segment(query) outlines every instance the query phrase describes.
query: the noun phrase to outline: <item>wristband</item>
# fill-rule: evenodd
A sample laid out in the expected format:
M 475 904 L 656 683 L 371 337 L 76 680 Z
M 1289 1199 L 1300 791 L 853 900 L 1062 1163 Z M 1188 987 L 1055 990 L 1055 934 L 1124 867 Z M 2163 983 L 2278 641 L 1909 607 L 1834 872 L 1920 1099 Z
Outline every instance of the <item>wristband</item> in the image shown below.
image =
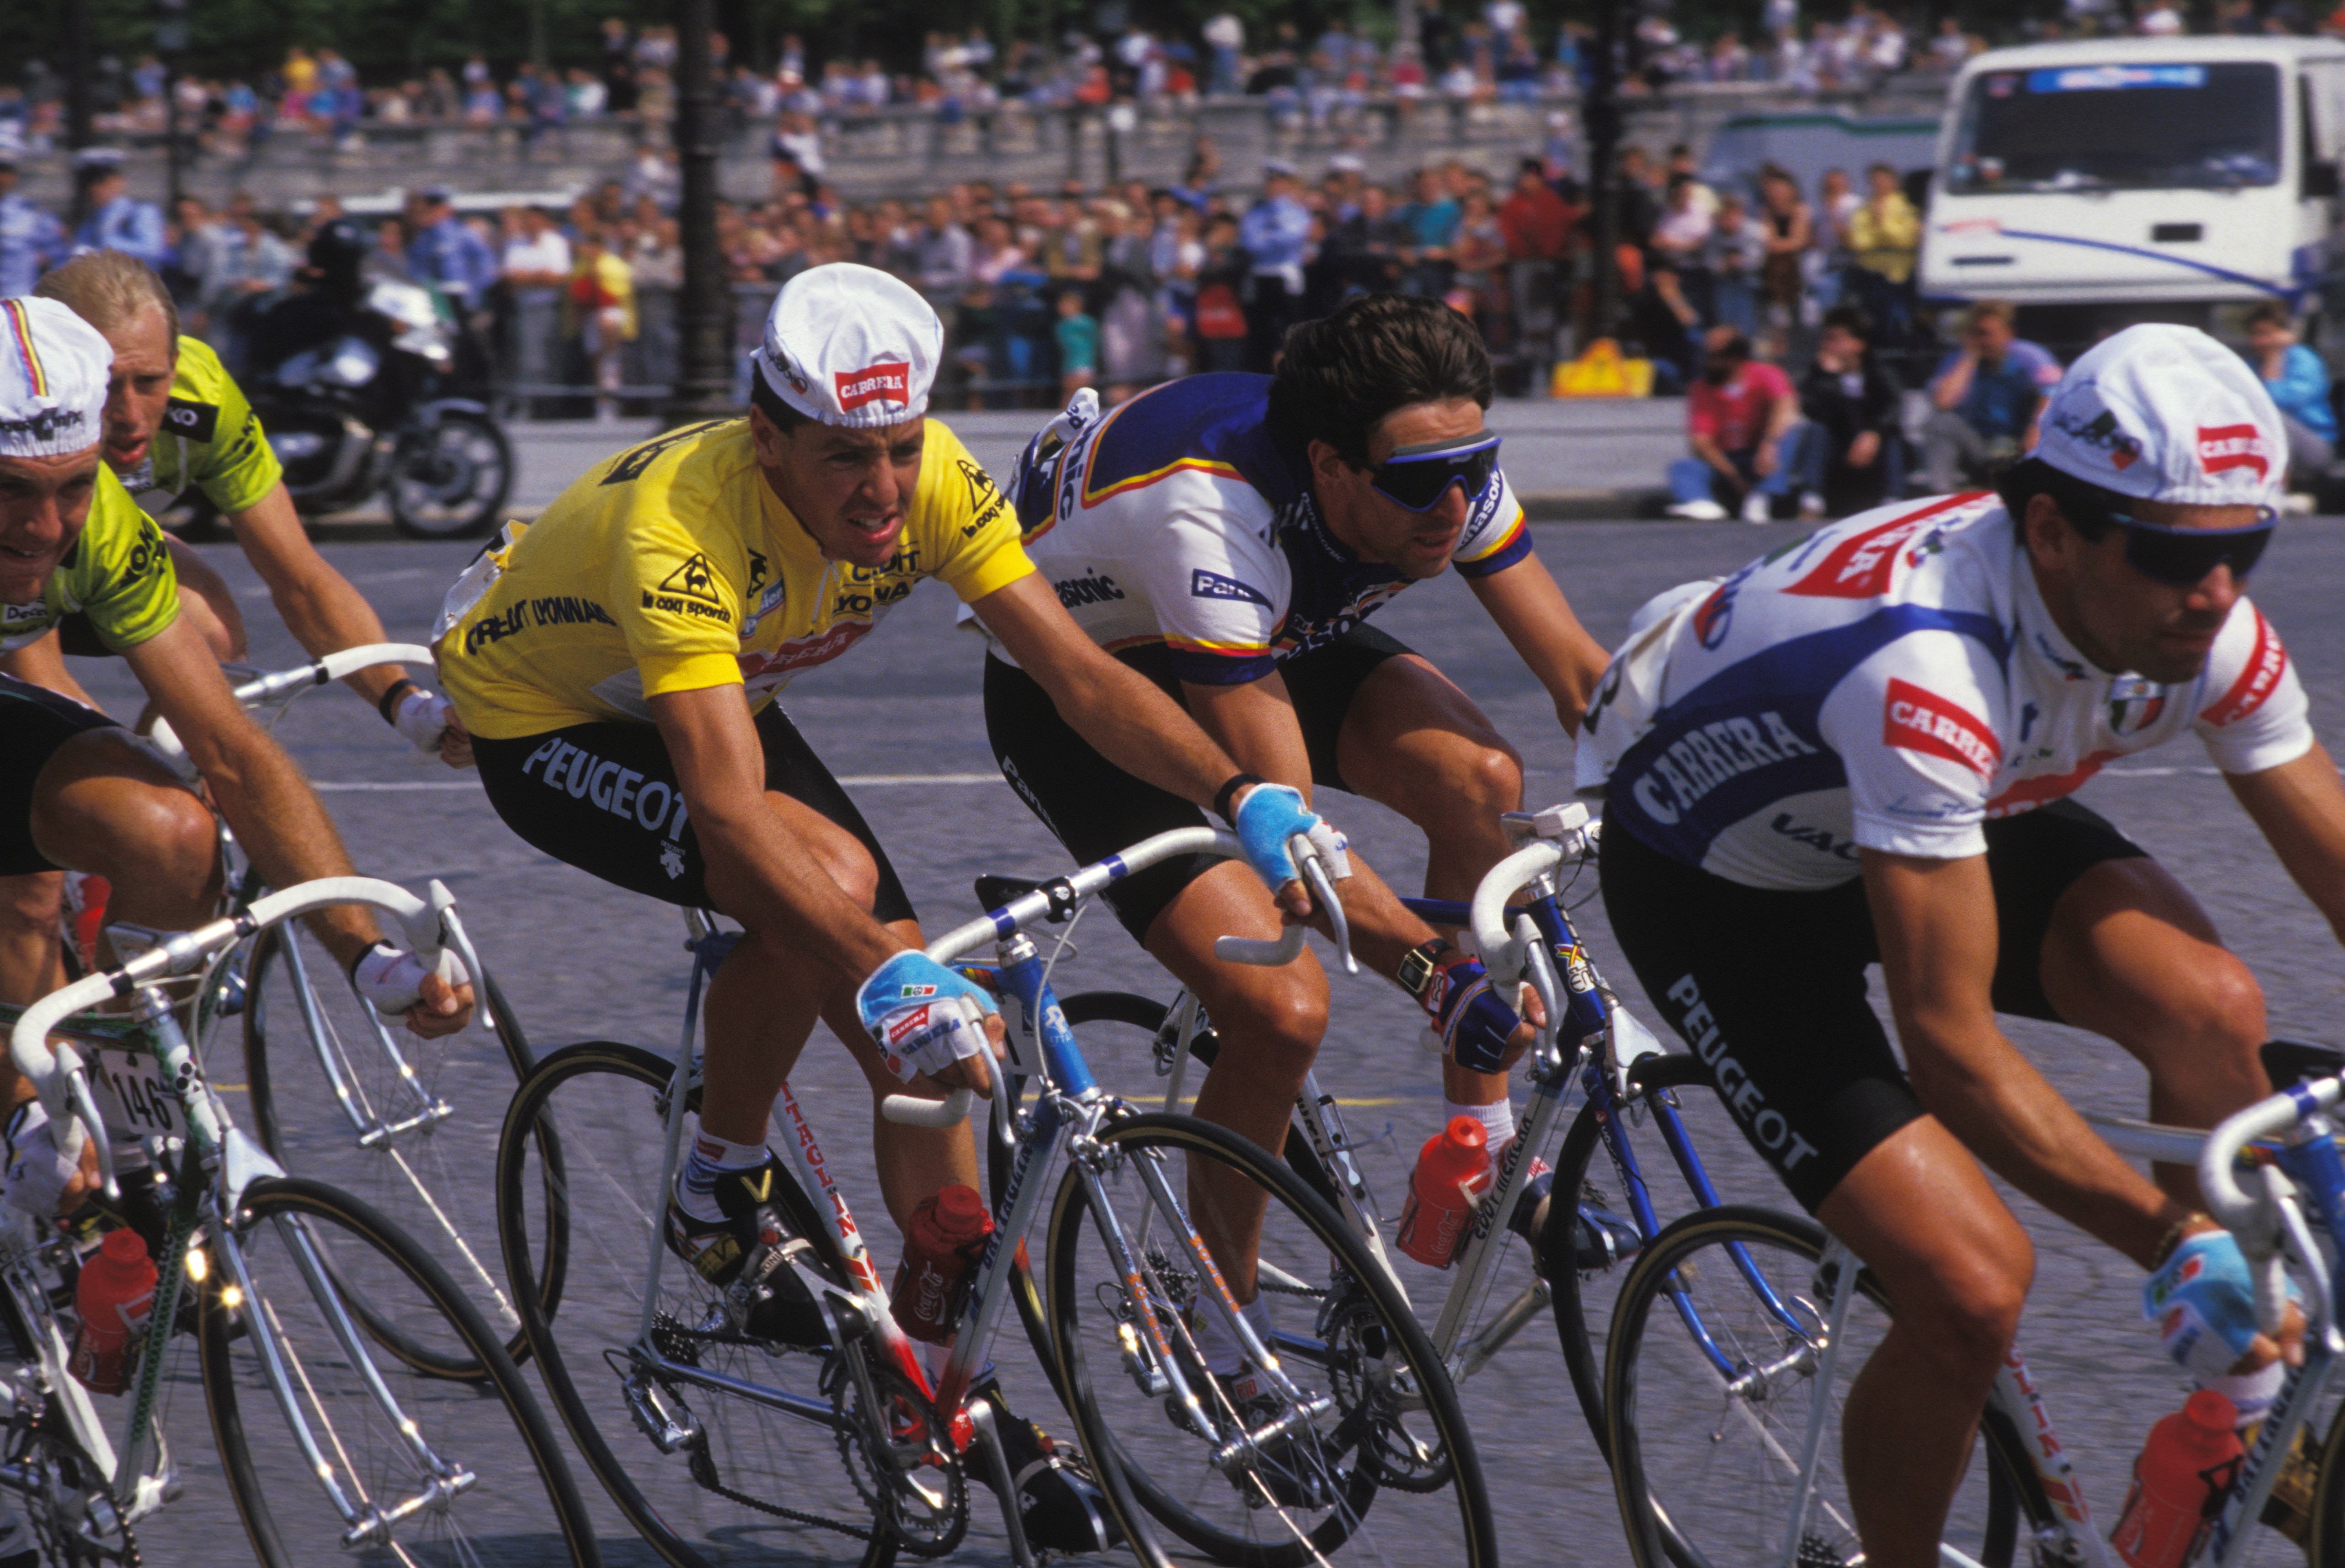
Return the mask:
M 396 724 L 395 712 L 399 700 L 408 693 L 421 689 L 412 678 L 402 676 L 394 682 L 378 701 L 378 712 L 387 724 Z
M 1411 996 L 1422 998 L 1443 955 L 1453 950 L 1453 945 L 1445 939 L 1435 937 L 1408 951 L 1402 959 L 1396 973 L 1396 980 Z
M 387 939 L 379 938 L 355 956 L 347 967 L 346 974 L 353 984 L 357 984 L 357 973 L 360 966 L 369 956 L 379 950 L 394 953 L 400 950 Z
M 1233 796 L 1242 788 L 1263 784 L 1268 782 L 1261 776 L 1248 772 L 1241 772 L 1233 775 L 1221 785 L 1214 796 L 1213 810 L 1233 827 L 1236 820 L 1233 813 Z

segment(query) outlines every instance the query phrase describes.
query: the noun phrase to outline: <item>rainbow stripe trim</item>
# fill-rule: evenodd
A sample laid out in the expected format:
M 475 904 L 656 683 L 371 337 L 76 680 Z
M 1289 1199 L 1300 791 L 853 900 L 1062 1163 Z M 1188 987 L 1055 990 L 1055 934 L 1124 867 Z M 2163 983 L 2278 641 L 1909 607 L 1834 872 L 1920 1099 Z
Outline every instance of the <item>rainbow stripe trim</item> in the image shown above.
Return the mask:
M 11 298 L 0 301 L 0 310 L 5 311 L 11 335 L 25 366 L 30 390 L 35 398 L 47 398 L 51 393 L 42 362 L 34 344 L 27 314 L 21 299 Z

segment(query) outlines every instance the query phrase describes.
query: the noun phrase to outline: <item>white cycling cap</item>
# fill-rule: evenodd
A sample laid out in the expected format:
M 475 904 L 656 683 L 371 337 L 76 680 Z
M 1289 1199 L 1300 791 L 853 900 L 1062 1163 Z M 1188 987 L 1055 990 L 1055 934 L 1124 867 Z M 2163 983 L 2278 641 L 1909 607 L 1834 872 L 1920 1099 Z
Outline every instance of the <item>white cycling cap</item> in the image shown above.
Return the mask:
M 2143 323 L 2117 333 L 2080 356 L 2054 391 L 2039 424 L 2039 441 L 2033 454 L 2063 472 L 2127 496 L 2179 504 L 2272 506 L 2282 493 L 2289 449 L 2279 414 L 2264 385 L 2239 356 L 2201 330 L 2176 325 Z
M 770 309 L 756 366 L 766 386 L 788 407 L 824 424 L 858 428 L 884 427 L 923 416 L 943 347 L 943 325 L 932 307 L 912 288 L 886 272 L 856 263 L 837 262 L 808 268 L 785 284 Z
M 52 457 L 81 452 L 99 443 L 113 353 L 108 340 L 66 305 L 44 297 L 0 298 L 0 457 Z

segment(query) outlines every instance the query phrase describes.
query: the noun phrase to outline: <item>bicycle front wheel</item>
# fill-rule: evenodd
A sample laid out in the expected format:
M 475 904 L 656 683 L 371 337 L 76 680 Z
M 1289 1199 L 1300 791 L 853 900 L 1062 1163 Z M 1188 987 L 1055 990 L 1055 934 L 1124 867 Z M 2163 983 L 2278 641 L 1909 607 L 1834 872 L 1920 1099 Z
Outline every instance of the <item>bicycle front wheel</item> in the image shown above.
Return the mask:
M 1161 1531 L 1233 1568 L 1298 1568 L 1356 1540 L 1376 1560 L 1481 1568 L 1496 1563 L 1496 1534 L 1480 1467 L 1447 1371 L 1396 1290 L 1328 1206 L 1273 1156 L 1232 1132 L 1191 1117 L 1138 1115 L 1101 1131 L 1096 1157 L 1076 1158 L 1057 1193 L 1046 1243 L 1054 1356 L 1071 1411 L 1126 1535 L 1149 1568 L 1169 1560 Z M 1216 1276 L 1242 1281 L 1253 1271 L 1271 1320 L 1276 1374 L 1242 1381 L 1204 1346 L 1236 1340 Z M 1190 1222 L 1191 1194 L 1224 1204 L 1249 1189 L 1267 1201 L 1255 1270 L 1211 1257 Z
M 548 1389 L 582 1454 L 619 1509 L 665 1563 L 692 1568 L 759 1553 L 838 1567 L 886 1568 L 901 1544 L 925 1556 L 951 1550 L 967 1524 L 967 1488 L 961 1466 L 926 1451 L 927 1424 L 898 1448 L 878 1452 L 862 1401 L 864 1383 L 818 1330 L 754 1338 L 734 1327 L 719 1291 L 659 1243 L 665 1211 L 665 1124 L 675 1065 L 647 1049 L 590 1041 L 552 1052 L 523 1082 L 508 1110 L 496 1189 L 505 1257 Z M 836 1247 L 797 1184 L 784 1175 L 774 1196 L 791 1225 L 837 1270 Z M 570 1215 L 570 1253 L 558 1280 L 533 1273 L 548 1201 Z M 850 1347 L 878 1398 L 919 1400 L 864 1350 L 868 1337 Z
M 204 1386 L 231 1492 L 259 1559 L 269 1568 L 299 1568 L 347 1558 L 415 1565 L 562 1561 L 591 1568 L 601 1561 L 591 1522 L 548 1421 L 482 1316 L 432 1259 L 370 1206 L 322 1184 L 290 1179 L 259 1180 L 245 1191 L 229 1231 L 208 1248 L 220 1276 L 207 1295 L 200 1325 Z M 480 1366 L 477 1381 L 438 1377 L 370 1334 L 368 1322 L 391 1319 L 433 1360 Z M 371 1309 L 364 1319 L 350 1309 L 359 1297 Z
M 289 1172 L 330 1184 L 381 1211 L 433 1257 L 480 1307 L 511 1356 L 525 1356 L 526 1340 L 499 1260 L 492 1184 L 498 1123 L 507 1096 L 496 1085 L 517 1082 L 533 1060 L 520 1026 L 492 976 L 481 977 L 479 1022 L 457 1035 L 426 1041 L 378 1017 L 307 928 L 290 922 L 262 932 L 251 954 L 244 1021 L 245 1069 L 256 1137 Z M 395 1345 L 404 1334 L 400 1322 L 355 1300 L 375 1336 Z M 449 1365 L 434 1369 L 452 1375 L 481 1373 L 478 1366 Z M 401 1352 L 412 1359 L 428 1353 L 411 1341 Z M 558 1247 L 560 1235 L 541 1238 Z
M 1618 1501 L 1639 1568 L 1726 1568 L 1791 1562 L 1817 1568 L 1857 1563 L 1863 1553 L 1843 1479 L 1842 1408 L 1847 1390 L 1888 1329 L 1891 1314 L 1876 1283 L 1849 1251 L 1808 1220 L 1761 1209 L 1729 1207 L 1700 1211 L 1669 1226 L 1640 1255 L 1619 1290 L 1608 1351 L 1604 1395 Z M 2005 1425 L 1991 1419 L 1980 1425 L 1985 1452 L 1970 1465 L 1941 1540 L 1984 1568 L 2009 1568 L 2018 1536 L 2017 1478 L 2027 1464 Z M 1802 1488 L 1802 1455 L 1814 1454 Z

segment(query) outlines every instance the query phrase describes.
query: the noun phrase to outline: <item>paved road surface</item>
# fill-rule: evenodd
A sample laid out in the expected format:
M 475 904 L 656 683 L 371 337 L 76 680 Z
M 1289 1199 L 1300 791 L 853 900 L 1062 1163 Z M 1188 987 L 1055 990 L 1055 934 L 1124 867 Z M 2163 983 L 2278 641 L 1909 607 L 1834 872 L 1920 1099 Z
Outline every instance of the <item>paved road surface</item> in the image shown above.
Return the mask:
M 338 688 L 298 708 L 282 733 L 340 821 L 361 868 L 411 883 L 435 875 L 453 887 L 540 1046 L 604 1035 L 667 1048 L 685 980 L 674 916 L 538 855 L 503 828 L 466 778 L 411 759 L 360 703 Z M 951 629 L 949 595 L 925 588 L 850 658 L 805 677 L 787 695 L 791 712 L 870 814 L 930 926 L 973 913 L 968 879 L 978 871 L 1044 871 L 1062 865 L 1058 850 L 994 774 L 979 708 L 977 649 Z M 2204 902 L 2268 986 L 2274 1032 L 2335 1037 L 2340 956 L 2321 921 L 2274 865 L 2201 754 L 2183 747 L 2105 773 L 2084 797 L 2158 853 Z M 2024 1340 L 2101 1516 L 2113 1520 L 2136 1445 L 2153 1421 L 2179 1401 L 2181 1383 L 2137 1319 L 2137 1270 L 2023 1202 L 2038 1249 L 2038 1274 Z M 1539 1568 L 1624 1563 L 1609 1484 L 1573 1408 L 1551 1336 L 1539 1325 L 1506 1350 L 1465 1394 L 1494 1486 L 1507 1562 Z M 1436 1077 L 1403 998 L 1388 984 L 1342 982 L 1323 1067 L 1363 1134 L 1383 1135 L 1372 1175 L 1390 1202 L 1401 1192 L 1403 1158 L 1438 1119 Z M 1428 653 L 1484 705 L 1525 755 L 1534 804 L 1564 795 L 1571 748 L 1546 701 L 1453 576 L 1414 589 L 1378 614 L 1378 622 Z M 1674 523 L 1542 527 L 1537 540 L 1596 635 L 1611 642 L 1644 597 L 1685 577 L 1730 569 L 1791 531 Z M 2335 520 L 2289 524 L 2259 578 L 2260 601 L 2286 632 L 2326 729 L 2345 711 L 2345 540 Z M 394 635 L 420 638 L 467 547 L 368 543 L 331 546 L 330 556 L 382 611 Z M 2056 1027 L 2016 1026 L 2015 1037 L 2056 1084 L 2085 1107 L 2140 1114 L 2144 1075 L 2114 1047 Z M 859 1086 L 838 1047 L 817 1039 L 796 1079 L 827 1109 L 821 1130 L 855 1204 L 878 1217 Z M 188 1497 L 148 1530 L 149 1562 L 227 1561 L 236 1527 L 216 1474 L 196 1462 Z M 1094 919 L 1059 976 L 1061 992 L 1105 985 L 1164 994 L 1166 983 L 1109 920 Z M 1357 844 L 1398 882 L 1416 875 L 1420 852 L 1394 817 L 1361 802 L 1331 801 Z M 295 657 L 252 575 L 231 549 L 209 551 L 244 594 L 263 658 Z M 1779 1197 L 1731 1141 L 1710 1139 L 1729 1193 L 1775 1202 Z M 503 1087 L 487 1071 L 466 1113 L 484 1138 L 502 1105 Z M 1043 1408 L 1019 1343 L 1004 1340 L 999 1353 L 1031 1408 Z M 1627 978 L 1594 904 L 1581 912 L 1599 959 Z M 999 1524 L 980 1513 L 964 1557 L 999 1560 Z M 1115 1086 L 1143 1092 L 1153 1083 L 1143 1062 L 1117 1061 L 1102 1074 Z M 119 667 L 85 666 L 85 676 L 127 712 Z M 208 1452 L 192 1402 L 181 1409 L 189 1452 Z M 612 1521 L 612 1561 L 639 1561 Z

